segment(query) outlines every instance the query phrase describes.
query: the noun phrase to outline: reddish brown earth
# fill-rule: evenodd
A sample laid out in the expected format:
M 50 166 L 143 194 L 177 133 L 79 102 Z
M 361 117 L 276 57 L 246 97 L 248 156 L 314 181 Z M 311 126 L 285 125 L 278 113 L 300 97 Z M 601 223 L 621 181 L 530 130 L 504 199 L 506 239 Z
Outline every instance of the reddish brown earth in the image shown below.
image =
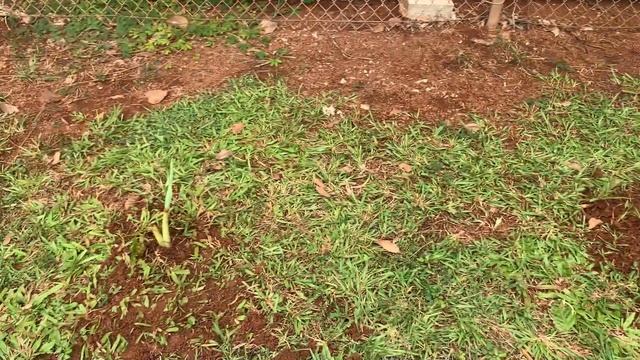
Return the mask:
M 599 264 L 603 262 L 610 262 L 619 270 L 623 272 L 629 272 L 633 270 L 639 270 L 640 258 L 640 190 L 636 188 L 626 192 L 615 198 L 597 200 L 589 204 L 584 210 L 586 222 L 591 218 L 600 219 L 603 223 L 589 232 L 588 237 L 591 243 L 590 252 Z
M 238 310 L 239 303 L 253 299 L 239 278 L 225 283 L 207 276 L 207 267 L 190 259 L 196 248 L 191 240 L 178 237 L 170 250 L 160 248 L 153 242 L 148 242 L 142 256 L 152 267 L 163 264 L 178 265 L 190 271 L 186 281 L 191 285 L 186 288 L 180 288 L 167 276 L 161 280 L 168 292 L 154 295 L 151 291 L 147 294 L 149 306 L 144 305 L 146 286 L 140 270 L 127 264 L 118 253 L 103 265 L 105 276 L 99 286 L 101 293 L 106 295 L 106 302 L 88 313 L 77 329 L 95 327 L 96 331 L 85 341 L 80 341 L 75 348 L 74 358 L 79 358 L 82 345 L 86 343 L 93 350 L 98 349 L 101 338 L 110 333 L 113 340 L 117 334 L 126 339 L 129 345 L 121 355 L 123 359 L 156 359 L 168 354 L 179 354 L 186 359 L 222 359 L 217 351 L 205 349 L 196 354 L 192 344 L 196 338 L 202 343 L 221 340 L 213 330 L 215 322 L 223 330 L 235 330 L 232 339 L 234 345 L 243 344 L 248 349 L 261 347 L 276 350 L 279 341 L 273 334 L 273 328 L 279 325 L 271 323 L 257 309 Z M 168 319 L 180 325 L 179 332 L 165 333 L 166 345 L 161 347 L 155 341 L 145 338 L 143 334 L 163 335 L 162 329 L 169 329 Z M 198 224 L 196 228 L 196 238 L 202 242 L 215 240 L 211 235 L 217 236 L 217 232 Z M 129 225 L 114 224 L 108 228 L 120 236 L 119 231 L 132 231 Z M 214 249 L 200 248 L 201 257 L 211 257 Z M 189 316 L 196 320 L 190 328 L 185 326 Z M 193 286 L 198 279 L 202 281 L 198 287 Z
M 460 25 L 452 28 L 428 28 L 417 32 L 396 28 L 380 33 L 369 31 L 349 31 L 335 32 L 285 28 L 275 31 L 269 51 L 284 47 L 290 53 L 278 68 L 263 66 L 251 55 L 244 55 L 234 47 L 219 44 L 211 47 L 195 44 L 193 50 L 168 55 L 143 53 L 124 60 L 115 53 L 80 57 L 73 55 L 69 45 L 52 42 L 22 45 L 19 49 L 10 45 L 6 29 L 0 30 L 0 73 L 5 81 L 0 81 L 0 92 L 7 102 L 18 107 L 21 113 L 32 116 L 25 130 L 10 139 L 10 148 L 0 155 L 0 161 L 10 164 L 20 149 L 38 140 L 53 148 L 85 131 L 87 122 L 117 106 L 122 107 L 126 117 L 148 109 L 165 106 L 178 99 L 222 86 L 228 79 L 254 72 L 263 78 L 281 77 L 293 88 L 304 94 L 336 92 L 346 95 L 355 95 L 382 119 L 408 120 L 410 113 L 419 113 L 422 120 L 460 122 L 473 112 L 488 116 L 498 124 L 524 101 L 541 96 L 543 83 L 537 77 L 558 69 L 594 88 L 617 92 L 610 80 L 612 70 L 640 75 L 640 33 L 593 32 L 589 31 L 563 32 L 558 36 L 542 29 L 504 31 L 503 39 L 490 46 L 476 41 L 489 39 L 478 26 Z M 168 96 L 160 105 L 148 105 L 143 94 L 152 88 L 170 91 Z M 32 79 L 19 78 L 20 69 L 37 53 L 37 69 Z M 71 115 L 75 112 L 83 113 L 88 121 L 78 121 Z

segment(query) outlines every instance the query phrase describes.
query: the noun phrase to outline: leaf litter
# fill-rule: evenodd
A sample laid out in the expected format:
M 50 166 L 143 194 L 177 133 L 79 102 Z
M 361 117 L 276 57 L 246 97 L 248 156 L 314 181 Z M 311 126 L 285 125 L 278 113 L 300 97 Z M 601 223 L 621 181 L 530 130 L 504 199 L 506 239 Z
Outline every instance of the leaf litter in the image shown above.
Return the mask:
M 381 239 L 376 241 L 376 243 L 380 246 L 387 252 L 397 254 L 401 253 L 401 251 L 397 244 L 395 240 L 391 240 Z

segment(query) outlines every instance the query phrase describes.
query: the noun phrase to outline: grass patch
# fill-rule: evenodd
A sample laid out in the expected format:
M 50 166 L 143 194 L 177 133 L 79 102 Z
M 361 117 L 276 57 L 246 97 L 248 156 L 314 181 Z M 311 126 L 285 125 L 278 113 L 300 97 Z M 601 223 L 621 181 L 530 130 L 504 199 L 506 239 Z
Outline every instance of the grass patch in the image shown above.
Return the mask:
M 169 350 L 172 337 L 205 323 L 214 335 L 210 341 L 194 341 L 190 349 L 196 352 L 212 350 L 227 359 L 270 359 L 281 349 L 311 347 L 315 359 L 343 359 L 357 352 L 365 358 L 636 358 L 640 351 L 640 334 L 637 321 L 638 277 L 608 269 L 596 273 L 586 249 L 580 204 L 586 196 L 605 197 L 640 180 L 640 113 L 634 105 L 591 94 L 559 92 L 526 108 L 516 140 L 478 119 L 479 131 L 432 125 L 379 123 L 369 115 L 349 114 L 340 119 L 326 117 L 322 108 L 330 103 L 347 110 L 350 100 L 300 98 L 280 84 L 268 85 L 249 78 L 234 82 L 225 92 L 175 104 L 171 108 L 124 121 L 117 112 L 92 123 L 91 132 L 64 149 L 59 168 L 33 167 L 33 148 L 2 174 L 2 235 L 9 239 L 1 248 L 0 354 L 5 358 L 54 353 L 68 357 L 74 343 L 84 343 L 83 355 L 109 357 L 126 351 L 138 341 Z M 232 325 L 221 325 L 215 314 L 198 312 L 179 318 L 181 299 L 198 294 L 208 280 L 223 284 L 240 279 L 247 296 L 233 311 L 239 312 Z M 172 171 L 173 194 L 169 223 L 173 238 L 197 244 L 183 261 L 171 262 L 138 250 L 155 242 L 148 226 L 160 223 L 170 167 Z M 163 327 L 150 329 L 141 318 L 133 325 L 141 335 L 136 339 L 126 338 L 126 332 L 103 334 L 99 323 L 80 321 L 88 312 L 104 311 L 121 320 L 139 307 L 153 307 L 154 302 L 164 308 Z M 275 346 L 239 346 L 234 337 L 255 312 L 262 314 L 276 340 Z M 99 268 L 114 253 L 143 288 L 100 287 L 113 276 L 113 267 Z M 217 240 L 232 240 L 233 247 L 195 239 L 194 229 L 203 224 L 218 231 Z M 375 242 L 381 239 L 394 240 L 403 253 L 396 255 L 385 253 Z M 349 332 L 352 327 L 368 329 L 367 335 L 356 339 Z M 116 307 L 104 308 L 114 296 L 121 300 Z M 125 210 L 128 198 L 137 199 L 138 205 Z M 113 224 L 128 224 L 124 232 L 113 230 Z M 433 231 L 439 221 L 445 223 L 446 231 Z M 100 343 L 82 341 L 98 334 Z M 238 122 L 244 124 L 242 131 L 231 131 Z M 220 161 L 223 149 L 232 155 Z

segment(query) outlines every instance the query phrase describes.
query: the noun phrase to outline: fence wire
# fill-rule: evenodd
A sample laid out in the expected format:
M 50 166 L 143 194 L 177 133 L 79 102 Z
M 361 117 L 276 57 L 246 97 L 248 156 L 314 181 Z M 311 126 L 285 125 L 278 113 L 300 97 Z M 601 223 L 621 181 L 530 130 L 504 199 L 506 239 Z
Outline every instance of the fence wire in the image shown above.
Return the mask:
M 252 21 L 268 18 L 283 22 L 314 24 L 323 27 L 356 28 L 381 26 L 378 24 L 417 23 L 406 17 L 406 6 L 414 4 L 452 5 L 453 14 L 442 19 L 435 19 L 430 23 L 451 24 L 463 22 L 480 22 L 485 21 L 492 1 L 488 0 L 142 0 L 0 0 L 0 15 L 28 18 L 46 17 L 53 18 L 95 17 L 101 19 L 124 17 L 142 21 L 146 19 L 165 19 L 174 15 L 181 15 L 200 20 L 223 18 Z M 506 0 L 501 23 L 512 26 L 523 26 L 534 24 L 601 29 L 640 29 L 640 1 L 636 0 Z

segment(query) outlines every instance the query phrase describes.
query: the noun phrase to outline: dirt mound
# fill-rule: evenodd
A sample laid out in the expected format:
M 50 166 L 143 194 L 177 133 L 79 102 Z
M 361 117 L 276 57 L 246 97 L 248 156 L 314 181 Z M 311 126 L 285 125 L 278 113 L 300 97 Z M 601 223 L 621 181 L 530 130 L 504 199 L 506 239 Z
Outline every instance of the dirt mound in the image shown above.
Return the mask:
M 594 227 L 588 234 L 588 238 L 591 242 L 590 252 L 599 264 L 610 261 L 619 271 L 628 272 L 637 269 L 640 262 L 640 188 L 636 187 L 619 196 L 598 200 L 588 204 L 584 211 L 587 222 L 591 220 Z M 601 225 L 595 225 L 601 221 Z
M 186 238 L 176 238 L 170 249 L 162 249 L 150 241 L 142 255 L 146 263 L 152 267 L 163 266 L 164 273 L 151 270 L 151 276 L 143 267 L 130 265 L 121 252 L 115 255 L 103 265 L 104 272 L 109 274 L 99 284 L 101 305 L 88 314 L 77 329 L 92 329 L 86 341 L 80 340 L 74 351 L 73 358 L 80 358 L 81 348 L 85 343 L 92 352 L 99 351 L 104 345 L 107 337 L 113 345 L 119 335 L 128 344 L 121 354 L 122 359 L 157 359 L 170 354 L 178 354 L 186 359 L 221 359 L 223 355 L 214 349 L 221 348 L 217 344 L 242 345 L 249 351 L 263 347 L 274 351 L 278 345 L 278 339 L 273 335 L 272 326 L 259 310 L 251 306 L 252 296 L 239 278 L 225 282 L 208 275 L 206 262 L 192 261 L 193 253 L 206 259 L 213 255 L 214 249 L 205 248 Z M 216 231 L 200 227 L 199 222 L 196 226 L 196 238 L 200 241 L 206 236 L 217 235 Z M 213 244 L 225 243 L 214 239 Z

